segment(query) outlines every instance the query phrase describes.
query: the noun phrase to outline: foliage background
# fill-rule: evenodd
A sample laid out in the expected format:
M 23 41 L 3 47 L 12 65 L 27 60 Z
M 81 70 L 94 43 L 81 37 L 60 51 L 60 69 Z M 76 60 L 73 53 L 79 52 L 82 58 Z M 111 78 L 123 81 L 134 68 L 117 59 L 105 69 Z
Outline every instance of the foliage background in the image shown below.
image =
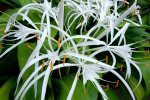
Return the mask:
M 0 58 L 0 100 L 13 100 L 14 98 L 14 92 L 15 90 L 17 77 L 20 71 L 25 64 L 29 54 L 32 53 L 30 52 L 32 51 L 25 47 L 25 44 L 21 44 L 18 48 L 16 48 L 10 52 L 5 56 L 2 58 Z M 136 41 L 145 40 L 144 42 L 140 42 L 135 46 L 143 46 L 137 49 L 143 51 L 147 51 L 150 47 L 150 44 L 147 48 L 146 44 L 150 39 L 150 4 L 149 0 L 138 0 L 138 3 L 141 7 L 141 12 L 142 10 L 141 17 L 142 15 L 143 24 L 141 27 L 137 27 L 133 25 L 130 25 L 130 26 L 126 33 L 127 38 L 131 43 Z M 61 75 L 57 74 L 60 72 L 56 71 L 52 76 L 50 80 L 49 78 L 48 88 L 46 96 L 46 100 L 65 100 L 70 90 L 73 80 L 75 74 L 74 73 L 76 69 L 72 69 L 68 74 L 67 69 L 63 70 L 62 68 L 61 73 L 62 71 Z M 136 59 L 134 60 L 141 63 L 138 64 L 142 70 L 143 78 L 141 85 L 134 91 L 135 97 L 136 95 L 137 100 L 150 100 L 149 96 L 150 94 L 150 68 L 146 68 L 149 66 L 150 60 L 150 59 L 144 59 L 144 55 L 143 52 L 139 52 L 141 53 L 133 53 L 134 58 L 142 58 L 140 59 Z M 6 25 L 9 18 L 6 14 L 10 15 L 18 11 L 18 9 L 25 5 L 30 3 L 37 2 L 36 0 L 0 0 L 0 11 L 5 12 L 0 14 L 0 34 L 3 34 L 3 29 Z M 73 96 L 72 100 L 101 100 L 101 96 L 92 84 L 91 82 L 88 82 L 86 86 L 86 90 L 87 92 L 85 97 L 84 95 L 84 91 L 82 83 L 82 76 L 78 83 Z M 108 96 L 109 100 L 129 100 L 131 99 L 129 94 L 125 87 L 122 83 L 120 83 L 118 88 L 114 88 L 113 85 L 115 84 L 111 84 L 110 89 L 106 93 Z M 134 69 L 132 69 L 132 76 L 129 80 L 128 78 L 127 81 L 131 87 L 131 88 L 135 88 L 138 82 L 139 76 L 138 77 L 138 72 Z M 24 99 L 25 100 L 34 100 L 34 91 L 33 86 L 26 95 Z M 40 88 L 42 84 L 41 85 L 43 78 L 38 81 L 38 96 L 36 100 L 40 100 L 41 88 Z M 117 78 L 108 73 L 108 74 L 103 75 L 104 80 L 105 79 L 112 80 L 116 80 L 117 82 Z M 22 84 L 25 81 L 32 71 L 32 69 L 29 69 L 25 74 L 23 77 Z M 39 17 L 36 16 L 36 12 L 32 12 L 30 16 L 34 21 L 38 21 Z M 5 46 L 4 50 L 0 48 L 0 53 L 7 49 L 10 46 Z M 108 84 L 104 82 L 100 82 L 100 83 L 105 86 L 102 88 L 106 89 L 106 87 L 104 87 Z M 54 5 L 58 4 L 59 0 L 53 0 Z M 30 44 L 33 48 L 36 44 L 32 42 Z M 122 73 L 120 73 L 123 77 L 125 73 L 125 68 Z M 122 62 L 118 62 L 118 66 L 120 66 Z M 129 2 L 133 2 L 133 0 L 128 0 Z M 16 19 L 21 21 L 21 18 Z M 117 69 L 118 71 L 119 73 L 119 69 Z M 136 17 L 135 19 L 132 20 L 136 20 Z

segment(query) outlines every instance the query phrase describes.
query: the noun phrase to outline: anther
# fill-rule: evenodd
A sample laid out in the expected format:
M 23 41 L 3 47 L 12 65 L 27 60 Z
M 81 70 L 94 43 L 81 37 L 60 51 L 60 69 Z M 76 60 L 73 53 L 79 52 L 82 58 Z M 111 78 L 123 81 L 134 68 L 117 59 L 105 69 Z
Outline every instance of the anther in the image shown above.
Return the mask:
M 5 28 L 3 28 L 3 33 L 6 34 L 8 33 L 5 33 Z
M 53 65 L 52 59 L 50 63 L 51 67 L 50 65 L 50 71 L 52 71 L 52 63 Z
M 79 71 L 77 74 L 77 78 L 79 81 Z
M 86 89 L 84 89 L 84 96 L 86 96 Z
M 123 5 L 125 8 L 126 0 L 124 0 L 124 5 Z
M 107 91 L 109 90 L 109 84 L 107 84 L 107 89 L 104 90 Z
M 140 9 L 139 12 L 140 16 L 142 12 Z
M 147 52 L 148 53 L 144 53 L 145 56 L 149 54 L 149 48 Z
M 134 18 L 134 12 L 132 12 L 132 18 Z
M 106 56 L 106 64 L 108 64 L 108 56 Z
M 1 45 L 0 43 L 0 48 L 5 48 Z
M 143 57 L 146 58 L 150 58 L 150 57 Z
M 121 68 L 120 70 L 122 73 L 123 68 L 123 64 L 121 64 Z
M 38 41 L 39 40 L 40 40 L 36 33 L 34 33 Z
M 41 70 L 42 71 L 44 67 L 44 59 L 43 62 Z
M 64 66 L 66 59 L 67 54 L 66 56 L 65 54 L 63 62 L 63 66 Z
M 115 86 L 116 87 L 118 87 L 119 81 L 118 79 L 117 82 Z
M 129 5 L 128 4 L 127 9 L 129 9 Z
M 60 38 L 59 36 L 58 43 L 58 49 L 60 45 Z
M 149 40 L 146 46 L 148 47 L 149 43 Z
M 147 68 L 150 68 L 150 62 L 148 66 Z
M 28 45 L 30 44 L 26 43 L 26 46 L 30 49 L 32 49 L 32 47 Z

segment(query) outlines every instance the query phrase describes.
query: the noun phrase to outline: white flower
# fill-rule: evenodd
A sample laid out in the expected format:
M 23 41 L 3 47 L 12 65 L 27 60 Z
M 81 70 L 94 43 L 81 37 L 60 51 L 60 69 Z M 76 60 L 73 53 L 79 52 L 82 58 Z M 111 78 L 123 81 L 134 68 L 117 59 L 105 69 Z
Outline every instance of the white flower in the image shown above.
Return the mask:
M 67 98 L 67 100 L 71 100 L 73 94 L 77 83 L 78 76 L 81 75 L 83 76 L 83 84 L 86 85 L 87 81 L 91 81 L 97 88 L 102 95 L 103 99 L 106 100 L 108 99 L 100 84 L 96 80 L 102 80 L 110 82 L 99 77 L 99 73 L 106 73 L 111 72 L 121 80 L 128 90 L 131 95 L 132 99 L 135 100 L 134 94 L 129 86 L 125 80 L 114 70 L 117 62 L 115 54 L 124 59 L 127 66 L 126 77 L 128 79 L 131 75 L 131 64 L 139 71 L 140 77 L 139 83 L 137 86 L 140 84 L 142 77 L 141 70 L 137 65 L 132 59 L 132 51 L 131 44 L 126 43 L 125 33 L 128 28 L 130 24 L 126 23 L 120 30 L 117 26 L 124 21 L 130 22 L 136 25 L 140 25 L 127 18 L 129 14 L 135 11 L 135 15 L 137 15 L 140 20 L 140 23 L 142 23 L 141 18 L 137 9 L 140 8 L 136 4 L 137 0 L 135 0 L 134 4 L 127 10 L 122 13 L 117 13 L 119 8 L 117 5 L 117 1 L 124 1 L 122 0 L 89 0 L 85 1 L 79 0 L 61 0 L 60 4 L 56 7 L 52 7 L 52 2 L 48 2 L 47 0 L 44 0 L 44 3 L 37 3 L 29 4 L 23 7 L 16 13 L 11 16 L 6 27 L 5 32 L 9 33 L 0 38 L 2 40 L 8 36 L 13 36 L 16 40 L 20 41 L 9 48 L 3 53 L 0 56 L 0 58 L 11 50 L 16 47 L 20 44 L 29 40 L 36 37 L 37 39 L 37 44 L 24 67 L 21 71 L 18 77 L 16 91 L 18 88 L 18 86 L 23 75 L 28 68 L 35 64 L 34 72 L 30 75 L 23 85 L 14 100 L 20 99 L 22 100 L 24 96 L 30 87 L 34 84 L 35 97 L 36 99 L 37 89 L 37 82 L 40 78 L 44 77 L 41 94 L 41 100 L 45 100 L 45 96 L 48 82 L 48 78 L 50 77 L 50 73 L 55 70 L 65 67 L 73 67 L 77 66 L 78 70 L 76 75 L 71 89 Z M 94 57 L 98 54 L 106 51 L 109 52 L 113 60 L 112 65 L 107 64 Z M 61 44 L 59 39 L 58 41 L 58 47 L 55 51 L 52 44 L 52 40 L 56 40 L 51 37 L 52 33 L 51 28 L 53 28 L 59 31 L 59 35 L 61 39 Z M 42 16 L 40 22 L 35 23 L 28 17 L 28 13 L 30 13 L 30 10 L 34 10 L 40 12 Z M 81 23 L 75 27 L 80 29 L 80 35 L 72 35 L 68 34 L 68 30 L 70 33 L 70 28 L 78 18 Z M 30 24 L 32 28 L 23 25 L 15 19 L 19 16 L 21 16 L 24 18 L 22 20 Z M 99 46 L 99 48 L 92 48 L 96 51 L 90 53 L 89 55 L 86 55 L 86 46 L 95 46 Z M 93 18 L 97 25 L 92 25 L 90 30 L 86 30 L 86 27 L 90 18 Z M 64 19 L 64 6 L 70 7 L 72 9 L 67 13 L 67 17 L 68 18 Z M 43 46 L 47 52 L 45 53 L 39 53 Z M 94 38 L 100 30 L 105 30 L 96 38 Z M 56 25 L 51 25 L 51 18 L 55 21 Z M 72 62 L 64 62 L 67 56 Z M 45 65 L 46 69 L 39 74 L 38 73 Z M 67 24 L 66 31 L 64 31 L 64 20 Z M 117 45 L 112 45 L 118 38 L 119 40 Z M 11 30 L 11 26 L 17 28 L 17 30 Z M 48 48 L 44 46 L 44 42 L 48 43 Z M 99 39 L 106 37 L 106 42 Z M 39 61 L 43 60 L 43 64 L 39 65 Z M 75 39 L 81 39 L 81 41 L 76 42 Z M 70 20 L 74 17 L 73 21 L 70 24 Z M 38 23 L 40 26 L 40 30 L 37 26 Z M 87 34 L 82 35 L 84 31 Z M 117 33 L 114 33 L 116 29 Z M 53 44 L 57 46 L 57 43 Z M 64 63 L 61 63 L 62 59 Z M 108 36 L 110 32 L 110 37 Z M 60 64 L 55 63 L 60 62 Z M 29 35 L 33 35 L 29 37 Z

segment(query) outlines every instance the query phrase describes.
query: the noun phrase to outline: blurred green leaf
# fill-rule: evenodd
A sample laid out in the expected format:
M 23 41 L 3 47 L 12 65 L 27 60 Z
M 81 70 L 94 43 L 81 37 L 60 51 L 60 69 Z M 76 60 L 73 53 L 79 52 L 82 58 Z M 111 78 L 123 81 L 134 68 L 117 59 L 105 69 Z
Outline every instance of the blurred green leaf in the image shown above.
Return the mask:
M 7 23 L 7 22 L 12 14 L 16 13 L 20 8 L 16 8 L 14 9 L 9 9 L 6 11 L 1 15 L 0 16 L 0 23 Z M 16 21 L 17 20 L 20 20 L 21 18 L 22 17 L 17 17 Z
M 142 19 L 143 25 L 147 25 L 150 26 L 150 13 L 145 15 L 142 17 Z
M 21 4 L 22 6 L 26 5 L 30 3 L 33 3 L 33 0 L 18 0 Z
M 16 83 L 17 80 L 16 77 L 12 77 L 14 78 L 11 78 L 3 84 L 1 88 L 0 89 L 0 100 L 10 100 L 9 96 L 11 91 L 13 87 Z

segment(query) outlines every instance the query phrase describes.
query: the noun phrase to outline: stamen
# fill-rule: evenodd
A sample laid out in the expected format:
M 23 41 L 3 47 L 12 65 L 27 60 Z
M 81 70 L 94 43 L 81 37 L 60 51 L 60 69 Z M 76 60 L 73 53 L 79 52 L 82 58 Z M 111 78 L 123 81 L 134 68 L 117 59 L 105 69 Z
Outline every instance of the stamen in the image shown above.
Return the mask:
M 51 72 L 52 70 L 52 63 L 53 65 L 52 59 L 50 65 L 51 63 L 50 70 Z
M 36 33 L 34 33 L 38 41 L 39 40 L 40 40 Z
M 60 38 L 59 36 L 58 43 L 58 49 L 60 45 Z
M 134 9 L 134 13 L 135 15 L 135 11 Z
M 42 71 L 44 67 L 44 59 L 43 62 L 41 70 Z
M 5 48 L 1 45 L 0 43 L 0 48 Z
M 117 85 L 116 83 L 115 87 L 118 87 L 119 81 L 120 80 L 117 80 Z
M 134 12 L 132 12 L 132 18 L 134 18 Z
M 140 9 L 139 12 L 140 16 L 142 12 Z
M 79 81 L 79 71 L 77 74 L 77 78 Z
M 84 89 L 84 96 L 86 96 L 86 89 Z
M 124 0 L 124 5 L 123 5 L 125 8 L 126 0 Z
M 149 48 L 147 52 L 148 53 L 144 53 L 145 56 L 149 54 Z
M 148 66 L 147 68 L 150 68 L 150 62 Z
M 5 28 L 3 28 L 3 33 L 6 34 L 8 33 L 5 33 Z
M 104 90 L 107 91 L 109 90 L 109 84 L 107 84 L 107 89 Z
M 32 49 L 32 47 L 28 45 L 30 44 L 26 43 L 26 46 L 30 49 Z
M 148 47 L 149 43 L 149 40 L 146 46 Z
M 106 64 L 108 64 L 108 56 L 106 56 Z
M 123 64 L 121 64 L 121 68 L 120 70 L 122 73 L 123 68 Z
M 64 66 L 66 59 L 67 54 L 66 56 L 65 54 L 63 62 L 63 66 Z
M 127 9 L 129 9 L 129 5 L 128 4 Z
M 150 58 L 150 57 L 143 57 L 146 58 Z

